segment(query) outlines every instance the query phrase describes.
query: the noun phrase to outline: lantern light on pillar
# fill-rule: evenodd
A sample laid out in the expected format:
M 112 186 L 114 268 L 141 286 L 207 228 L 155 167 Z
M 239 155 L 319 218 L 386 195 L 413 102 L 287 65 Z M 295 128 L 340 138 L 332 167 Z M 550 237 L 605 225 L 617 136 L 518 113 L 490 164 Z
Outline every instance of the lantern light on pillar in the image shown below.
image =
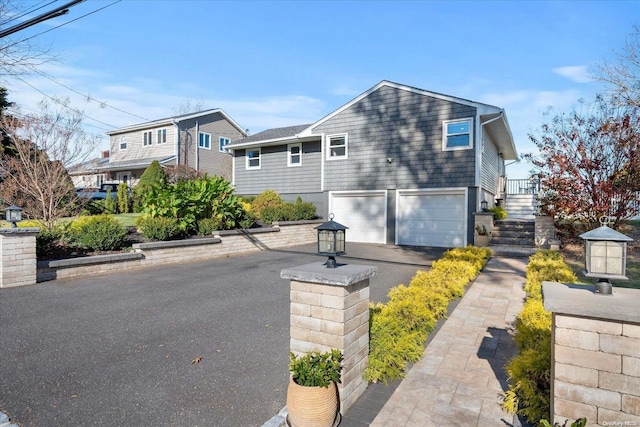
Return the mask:
M 634 240 L 631 238 L 608 227 L 609 219 L 607 216 L 600 219 L 601 227 L 582 234 L 579 237 L 585 240 L 585 263 L 586 265 L 585 276 L 590 277 L 597 278 L 595 293 L 602 295 L 612 295 L 612 285 L 609 280 L 629 280 L 626 276 L 626 256 L 627 242 Z
M 15 205 L 11 205 L 5 209 L 5 219 L 6 221 L 12 223 L 11 228 L 16 228 L 17 224 L 16 223 L 22 220 L 22 209 L 19 207 Z
M 333 221 L 334 215 L 330 213 L 329 217 L 329 221 L 324 223 L 317 227 L 315 227 L 318 231 L 318 250 L 317 254 L 323 256 L 328 256 L 328 259 L 326 263 L 326 268 L 335 268 L 337 265 L 335 258 L 336 256 L 346 254 L 345 249 L 345 240 L 347 227 L 338 223 Z
M 482 200 L 484 201 L 481 201 L 481 208 L 482 212 L 487 212 L 488 208 L 488 202 L 486 200 Z

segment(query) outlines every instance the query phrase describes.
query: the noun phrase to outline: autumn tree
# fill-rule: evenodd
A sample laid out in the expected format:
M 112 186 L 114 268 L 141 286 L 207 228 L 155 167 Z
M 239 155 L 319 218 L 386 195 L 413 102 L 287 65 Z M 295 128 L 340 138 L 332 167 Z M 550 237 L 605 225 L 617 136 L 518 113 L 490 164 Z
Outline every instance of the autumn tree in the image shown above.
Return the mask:
M 534 175 L 540 179 L 543 191 L 540 200 L 543 212 L 567 223 L 578 221 L 592 228 L 599 226 L 599 217 L 608 216 L 614 219 L 613 227 L 617 227 L 621 220 L 639 214 L 636 202 L 640 184 L 639 163 L 640 149 L 640 133 L 637 108 L 611 106 L 606 98 L 598 97 L 592 105 L 583 105 L 581 109 L 575 109 L 569 114 L 557 113 L 551 117 L 552 110 L 548 111 L 549 122 L 542 125 L 538 135 L 529 135 L 530 140 L 538 147 L 539 155 L 530 154 L 525 156 L 534 166 Z
M 96 141 L 88 140 L 81 125 L 81 113 L 68 108 L 68 103 L 58 100 L 60 109 L 55 111 L 45 102 L 40 103 L 41 111 L 35 114 L 24 115 L 17 112 L 11 116 L 3 113 L 0 119 L 0 128 L 10 139 L 15 152 L 13 156 L 2 153 L 2 163 L 8 172 L 0 189 L 0 197 L 6 202 L 23 207 L 24 217 L 42 220 L 47 227 L 51 227 L 55 221 L 72 213 L 77 208 L 79 200 L 66 169 L 69 165 L 79 163 L 87 158 L 96 145 Z

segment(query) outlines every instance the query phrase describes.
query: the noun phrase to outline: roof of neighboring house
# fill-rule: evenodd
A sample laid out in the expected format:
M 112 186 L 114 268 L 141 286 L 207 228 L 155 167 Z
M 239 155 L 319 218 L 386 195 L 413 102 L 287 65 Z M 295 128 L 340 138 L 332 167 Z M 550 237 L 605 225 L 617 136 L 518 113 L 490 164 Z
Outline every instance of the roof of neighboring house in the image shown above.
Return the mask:
M 225 118 L 230 123 L 239 130 L 242 135 L 247 135 L 247 131 L 243 128 L 221 109 L 217 108 L 198 112 L 179 115 L 133 125 L 106 132 L 107 135 L 114 135 L 151 128 L 154 128 L 160 126 L 168 126 L 183 121 L 197 118 L 212 114 L 219 114 Z
M 113 171 L 120 170 L 136 169 L 145 168 L 149 165 L 156 160 L 162 165 L 171 162 L 175 160 L 176 156 L 172 155 L 173 156 L 168 156 L 154 157 L 138 159 L 122 161 L 117 162 L 113 161 L 106 164 L 100 169 L 105 170 L 109 170 Z
M 267 130 L 243 139 L 238 140 L 227 146 L 230 150 L 269 145 L 273 145 L 294 139 L 298 141 L 317 139 L 321 136 L 313 133 L 313 129 L 345 110 L 382 87 L 390 87 L 465 105 L 471 106 L 477 109 L 481 125 L 488 124 L 488 129 L 496 138 L 496 142 L 505 160 L 513 160 L 517 158 L 517 153 L 505 112 L 502 108 L 483 103 L 429 91 L 384 80 L 353 99 L 336 110 L 312 124 L 286 127 Z
M 89 173 L 96 173 L 104 167 L 109 161 L 109 157 L 101 157 L 99 158 L 94 158 L 70 167 L 68 169 L 69 175 L 81 175 Z
M 236 144 L 243 144 L 258 141 L 262 142 L 271 141 L 279 141 L 293 138 L 302 131 L 312 125 L 308 124 L 303 124 L 305 125 L 300 125 L 269 129 L 233 142 L 233 143 L 227 146 L 231 147 Z

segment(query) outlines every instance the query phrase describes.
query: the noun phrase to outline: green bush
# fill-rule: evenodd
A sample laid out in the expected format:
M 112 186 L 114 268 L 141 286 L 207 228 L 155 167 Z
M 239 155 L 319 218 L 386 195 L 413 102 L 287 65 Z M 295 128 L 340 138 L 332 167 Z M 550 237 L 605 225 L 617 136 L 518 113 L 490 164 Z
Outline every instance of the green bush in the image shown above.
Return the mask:
M 507 212 L 504 207 L 500 206 L 494 206 L 496 207 L 489 208 L 488 211 L 493 213 L 494 214 L 494 218 L 495 220 L 499 220 L 506 219 L 507 217 Z
M 104 200 L 104 213 L 109 214 L 115 214 L 117 206 L 116 205 L 116 201 L 112 196 L 111 189 L 107 189 L 106 196 Z
M 59 246 L 62 244 L 63 233 L 61 229 L 56 227 L 49 229 L 42 227 L 40 231 L 36 235 L 36 253 L 37 259 L 44 259 L 50 254 Z
M 316 351 L 310 352 L 298 357 L 291 351 L 289 369 L 292 375 L 292 379 L 296 384 L 308 387 L 322 387 L 327 388 L 332 382 L 337 384 L 341 382 L 341 375 L 343 356 L 341 352 L 337 349 L 333 349 L 329 352 L 321 353 Z
M 154 187 L 164 187 L 166 183 L 166 176 L 164 170 L 157 160 L 155 160 L 145 169 L 133 191 L 133 205 L 134 211 L 139 212 L 141 211 L 145 195 Z
M 527 296 L 522 309 L 514 321 L 515 332 L 514 336 L 519 352 L 505 367 L 509 377 L 509 388 L 505 393 L 503 407 L 506 411 L 524 416 L 533 424 L 541 420 L 550 421 L 551 325 L 551 313 L 545 310 L 542 301 L 542 281 L 554 281 L 568 283 L 577 281 L 576 277 L 558 252 L 546 250 L 537 252 L 530 257 L 526 270 L 526 278 L 525 289 Z
M 316 206 L 309 202 L 303 202 L 299 195 L 295 203 L 293 203 L 280 201 L 267 204 L 260 208 L 259 215 L 260 220 L 266 224 L 270 224 L 276 221 L 291 221 L 308 220 L 316 218 Z M 274 197 L 270 192 L 268 197 Z M 252 210 L 254 210 L 256 205 L 252 205 Z M 276 199 L 273 198 L 268 198 L 272 201 Z
M 251 208 L 253 213 L 262 221 L 267 222 L 261 215 L 264 208 L 278 208 L 284 203 L 280 195 L 274 191 L 267 189 L 262 193 L 255 198 L 251 203 Z
M 221 230 L 222 223 L 219 219 L 213 218 L 203 218 L 198 221 L 198 235 L 212 235 L 214 231 Z
M 375 382 L 381 381 L 385 383 L 404 377 L 407 363 L 417 361 L 422 355 L 426 338 L 436 325 L 437 320 L 445 316 L 449 302 L 453 299 L 463 295 L 465 286 L 473 280 L 486 263 L 491 254 L 490 250 L 471 247 L 448 250 L 441 259 L 433 263 L 430 271 L 418 271 L 408 286 L 399 285 L 391 289 L 388 295 L 390 301 L 386 304 L 378 304 L 370 306 L 370 345 L 369 364 L 365 371 L 364 376 L 368 381 Z
M 82 216 L 99 215 L 105 213 L 105 200 L 88 200 L 82 207 L 81 214 Z
M 156 241 L 162 241 L 169 240 L 178 236 L 182 233 L 176 219 L 163 217 L 152 217 L 148 215 L 141 215 L 136 220 L 136 226 L 138 230 L 145 238 Z
M 123 245 L 126 234 L 125 228 L 111 215 L 101 215 L 86 217 L 81 217 L 73 221 L 70 228 L 70 239 L 73 246 L 91 250 L 113 250 L 120 249 Z
M 253 227 L 256 223 L 255 217 L 251 211 L 245 211 L 244 215 L 237 225 L 239 225 L 241 229 L 249 229 Z
M 118 213 L 129 213 L 130 209 L 129 191 L 128 187 L 126 183 L 120 183 L 118 187 L 117 194 Z
M 152 187 L 144 197 L 142 211 L 152 217 L 174 218 L 183 233 L 197 232 L 198 220 L 205 218 L 213 218 L 221 222 L 220 229 L 234 229 L 245 216 L 245 211 L 238 196 L 233 194 L 233 188 L 229 182 L 220 177 L 214 176 L 179 182 L 175 184 L 163 187 Z

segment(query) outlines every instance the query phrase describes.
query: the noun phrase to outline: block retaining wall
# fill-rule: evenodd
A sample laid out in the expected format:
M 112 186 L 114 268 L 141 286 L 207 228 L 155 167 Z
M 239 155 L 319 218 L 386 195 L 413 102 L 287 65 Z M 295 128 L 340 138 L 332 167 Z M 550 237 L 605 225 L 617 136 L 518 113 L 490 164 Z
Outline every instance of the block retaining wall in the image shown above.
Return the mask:
M 191 262 L 211 259 L 266 250 L 313 243 L 317 241 L 317 232 L 315 228 L 321 221 L 304 221 L 306 222 L 283 223 L 266 229 L 220 231 L 216 237 L 176 241 L 133 244 L 134 253 L 77 258 L 54 261 L 40 261 L 37 266 L 37 282 L 99 274 L 149 266 Z

